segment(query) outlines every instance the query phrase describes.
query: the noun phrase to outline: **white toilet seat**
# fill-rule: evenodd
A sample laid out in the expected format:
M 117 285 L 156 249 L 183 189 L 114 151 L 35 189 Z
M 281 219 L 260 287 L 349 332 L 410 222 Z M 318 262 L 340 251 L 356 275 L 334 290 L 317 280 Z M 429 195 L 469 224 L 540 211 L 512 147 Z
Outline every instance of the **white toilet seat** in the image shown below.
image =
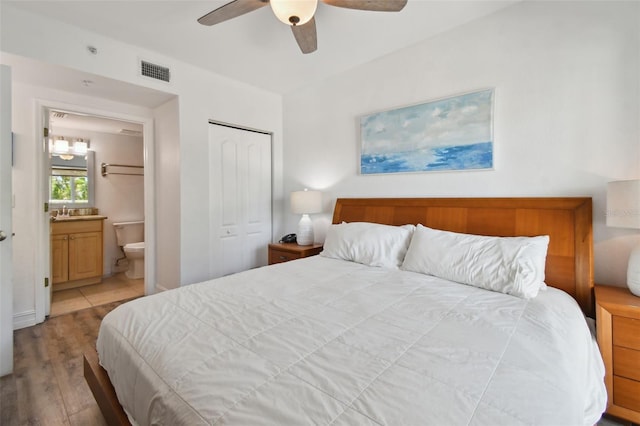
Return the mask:
M 134 243 L 125 244 L 124 249 L 125 252 L 134 253 L 144 253 L 145 246 L 145 242 L 138 242 Z

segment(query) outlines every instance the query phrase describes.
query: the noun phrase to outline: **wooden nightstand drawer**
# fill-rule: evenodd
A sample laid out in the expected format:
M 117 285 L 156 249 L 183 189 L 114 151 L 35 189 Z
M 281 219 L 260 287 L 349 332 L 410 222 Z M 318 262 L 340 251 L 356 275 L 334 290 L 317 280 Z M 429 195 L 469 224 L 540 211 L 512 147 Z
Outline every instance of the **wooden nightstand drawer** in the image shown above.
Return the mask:
M 319 254 L 323 248 L 322 244 L 316 244 L 305 246 L 301 246 L 294 243 L 275 243 L 269 244 L 268 248 L 269 257 L 268 261 L 270 265 L 307 257 Z
M 271 249 L 269 252 L 269 263 L 272 264 L 286 262 L 292 260 L 299 259 L 300 257 L 299 253 L 288 252 L 279 250 Z
M 638 381 L 627 379 L 622 377 L 614 376 L 613 381 L 614 390 L 613 395 L 613 401 L 615 405 L 623 407 L 640 413 L 640 382 Z
M 635 380 L 640 382 L 640 351 L 613 345 L 613 372 L 615 375 Z
M 615 315 L 612 316 L 613 344 L 619 346 L 640 350 L 640 319 L 631 318 Z

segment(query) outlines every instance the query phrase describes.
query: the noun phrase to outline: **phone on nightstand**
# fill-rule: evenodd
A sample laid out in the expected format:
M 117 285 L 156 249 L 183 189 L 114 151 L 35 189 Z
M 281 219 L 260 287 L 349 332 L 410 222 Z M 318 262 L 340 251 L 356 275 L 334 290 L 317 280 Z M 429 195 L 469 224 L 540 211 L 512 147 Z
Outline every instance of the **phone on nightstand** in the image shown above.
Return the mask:
M 288 234 L 282 237 L 279 242 L 282 243 L 296 243 L 297 241 L 295 232 L 290 234 Z

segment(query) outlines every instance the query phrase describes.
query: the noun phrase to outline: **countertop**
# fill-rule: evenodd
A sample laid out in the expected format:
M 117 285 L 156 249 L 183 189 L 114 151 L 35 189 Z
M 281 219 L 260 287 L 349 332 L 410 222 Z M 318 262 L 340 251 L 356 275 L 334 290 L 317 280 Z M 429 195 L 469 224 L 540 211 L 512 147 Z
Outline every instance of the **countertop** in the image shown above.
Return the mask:
M 63 222 L 78 221 L 99 220 L 103 220 L 107 219 L 107 217 L 102 215 L 78 215 L 76 216 L 72 216 L 58 217 L 60 216 L 53 217 L 52 215 L 52 221 L 55 222 Z

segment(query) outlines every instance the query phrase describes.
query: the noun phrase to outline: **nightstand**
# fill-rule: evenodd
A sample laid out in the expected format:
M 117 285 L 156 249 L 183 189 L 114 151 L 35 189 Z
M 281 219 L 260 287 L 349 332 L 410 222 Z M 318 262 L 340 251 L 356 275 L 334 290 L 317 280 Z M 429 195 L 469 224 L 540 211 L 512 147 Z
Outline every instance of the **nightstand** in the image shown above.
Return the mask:
M 295 243 L 274 243 L 268 245 L 268 261 L 269 265 L 307 257 L 319 254 L 322 250 L 323 246 L 322 244 L 316 244 L 304 246 L 301 246 Z
M 606 367 L 605 381 L 608 395 L 607 413 L 620 418 L 636 423 L 640 423 L 640 298 L 631 294 L 627 288 L 613 287 L 598 285 L 595 288 L 598 344 Z

